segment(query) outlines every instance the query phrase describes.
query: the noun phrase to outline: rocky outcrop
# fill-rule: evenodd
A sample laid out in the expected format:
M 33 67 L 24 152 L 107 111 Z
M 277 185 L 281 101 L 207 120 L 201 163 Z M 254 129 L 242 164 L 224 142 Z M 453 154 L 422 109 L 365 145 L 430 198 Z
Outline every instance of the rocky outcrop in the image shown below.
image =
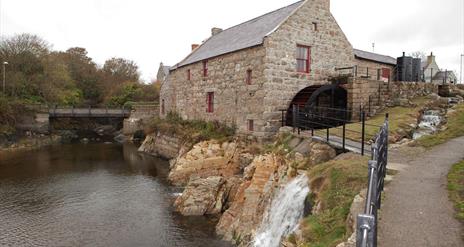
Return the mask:
M 210 177 L 205 179 L 199 178 L 192 178 L 183 193 L 175 202 L 176 210 L 185 216 L 191 216 L 212 215 L 221 213 L 226 197 L 226 180 L 222 177 Z
M 207 178 L 213 176 L 231 177 L 240 173 L 241 171 L 241 163 L 246 162 L 247 159 L 241 154 L 237 143 L 233 142 L 226 142 L 221 144 L 215 141 L 207 141 L 195 145 L 190 151 L 176 159 L 171 161 L 171 171 L 169 175 L 169 181 L 173 184 L 179 186 L 185 186 L 193 175 L 202 178 Z
M 180 139 L 175 136 L 165 134 L 158 132 L 147 136 L 142 144 L 139 149 L 139 152 L 144 152 L 149 154 L 155 156 L 167 159 L 172 159 L 177 157 L 181 150 L 185 145 L 183 145 Z
M 309 159 L 310 165 L 315 165 L 323 163 L 329 161 L 333 159 L 337 156 L 335 149 L 328 145 L 323 143 L 317 142 L 312 142 L 310 145 Z
M 186 216 L 216 215 L 221 213 L 226 209 L 234 202 L 234 198 L 242 181 L 240 177 L 236 176 L 227 178 L 215 176 L 215 177 L 202 178 L 196 177 L 190 180 L 182 195 L 176 199 L 174 206 L 175 206 L 177 211 Z
M 216 228 L 218 233 L 222 235 L 228 240 L 235 240 L 239 239 L 246 242 L 251 240 L 252 234 L 262 221 L 264 211 L 270 200 L 275 189 L 288 169 L 282 159 L 272 154 L 262 156 L 256 157 L 250 166 L 246 170 L 245 180 L 240 186 L 230 207 L 222 216 Z

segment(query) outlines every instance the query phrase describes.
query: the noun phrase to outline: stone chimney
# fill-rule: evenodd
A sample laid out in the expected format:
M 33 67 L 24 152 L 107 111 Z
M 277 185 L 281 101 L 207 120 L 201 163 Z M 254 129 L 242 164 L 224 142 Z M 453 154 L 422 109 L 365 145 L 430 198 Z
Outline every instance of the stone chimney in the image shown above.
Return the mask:
M 214 36 L 222 32 L 223 30 L 223 29 L 215 27 L 211 29 L 211 33 L 213 37 Z
M 430 64 L 434 63 L 435 61 L 435 57 L 433 53 L 433 51 L 430 55 L 430 56 L 427 57 L 427 63 Z
M 192 44 L 191 47 L 192 51 L 193 51 L 199 47 L 201 45 L 197 44 Z

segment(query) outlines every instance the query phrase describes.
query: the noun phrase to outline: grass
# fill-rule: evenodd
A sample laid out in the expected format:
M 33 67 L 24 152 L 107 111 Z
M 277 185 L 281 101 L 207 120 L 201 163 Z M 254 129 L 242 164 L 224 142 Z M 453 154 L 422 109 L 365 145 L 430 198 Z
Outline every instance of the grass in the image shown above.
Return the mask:
M 448 118 L 447 129 L 434 135 L 426 136 L 419 139 L 416 143 L 421 146 L 428 148 L 444 143 L 450 140 L 464 135 L 464 105 L 462 104 L 455 107 L 455 112 L 451 113 Z
M 457 211 L 456 218 L 464 224 L 464 161 L 454 165 L 451 170 L 448 176 L 448 187 L 450 198 L 453 202 Z
M 316 166 L 310 170 L 308 175 L 311 179 L 311 186 L 315 195 L 316 200 L 320 202 L 321 210 L 318 214 L 308 216 L 304 219 L 301 227 L 305 240 L 304 247 L 332 247 L 346 240 L 352 234 L 348 228 L 346 222 L 349 214 L 353 199 L 367 185 L 367 166 L 368 158 L 353 154 L 349 154 L 344 159 L 338 160 L 334 160 Z
M 430 101 L 425 97 L 419 97 L 411 100 L 415 107 L 404 107 L 400 106 L 396 107 L 388 108 L 366 121 L 366 125 L 365 132 L 367 137 L 366 140 L 373 139 L 379 131 L 381 125 L 384 124 L 386 113 L 389 113 L 389 120 L 391 136 L 400 135 L 407 135 L 413 128 L 409 125 L 413 124 L 417 124 L 417 116 L 419 111 Z M 346 137 L 351 140 L 361 142 L 361 137 L 362 127 L 361 123 L 354 123 L 346 126 Z M 330 129 L 331 135 L 342 137 L 342 127 Z M 326 135 L 326 131 L 318 131 L 317 134 L 322 136 Z
M 229 127 L 227 125 L 217 122 L 209 122 L 198 120 L 184 120 L 178 115 L 174 113 L 169 113 L 166 119 L 155 118 L 148 125 L 145 131 L 148 134 L 159 131 L 163 133 L 175 135 L 181 138 L 184 142 L 195 143 L 207 140 L 216 140 L 222 142 L 232 139 L 235 134 L 235 128 Z

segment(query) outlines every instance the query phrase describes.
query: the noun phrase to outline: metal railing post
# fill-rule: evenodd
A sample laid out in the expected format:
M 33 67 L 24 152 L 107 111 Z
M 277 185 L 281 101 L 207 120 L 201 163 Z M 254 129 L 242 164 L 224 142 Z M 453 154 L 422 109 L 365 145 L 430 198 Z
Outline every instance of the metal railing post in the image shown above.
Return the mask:
M 345 152 L 346 148 L 346 123 L 344 123 L 343 126 L 343 134 L 342 147 Z
M 327 141 L 329 144 L 330 140 L 330 130 L 331 129 L 327 128 Z
M 362 124 L 362 132 L 361 136 L 362 134 L 361 140 L 362 138 L 361 145 L 361 152 L 362 156 L 364 156 L 365 150 L 364 151 L 365 145 L 365 113 L 366 112 L 362 111 L 361 116 L 362 122 L 361 120 Z

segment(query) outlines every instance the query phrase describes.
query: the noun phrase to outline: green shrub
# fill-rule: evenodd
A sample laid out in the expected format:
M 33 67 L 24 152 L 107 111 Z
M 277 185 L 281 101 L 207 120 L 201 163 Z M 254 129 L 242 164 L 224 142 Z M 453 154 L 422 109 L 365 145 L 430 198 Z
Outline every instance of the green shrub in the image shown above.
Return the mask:
M 176 113 L 169 112 L 165 119 L 156 118 L 150 123 L 145 131 L 148 134 L 159 131 L 163 133 L 175 135 L 187 142 L 193 143 L 212 139 L 220 141 L 229 141 L 235 134 L 235 127 L 230 127 L 217 121 L 212 122 L 208 122 L 201 120 L 184 120 Z

